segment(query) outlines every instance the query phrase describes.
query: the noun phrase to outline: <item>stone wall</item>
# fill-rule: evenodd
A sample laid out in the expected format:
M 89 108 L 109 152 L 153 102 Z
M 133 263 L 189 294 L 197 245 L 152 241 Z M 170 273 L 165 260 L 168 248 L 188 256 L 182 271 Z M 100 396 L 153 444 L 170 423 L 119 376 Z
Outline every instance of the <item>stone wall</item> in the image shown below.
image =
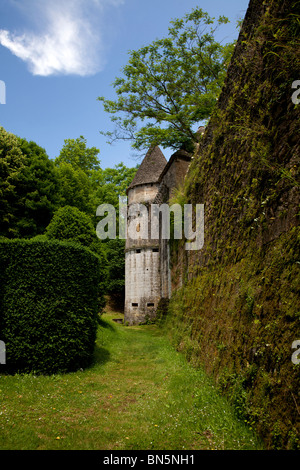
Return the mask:
M 175 193 L 175 192 L 183 183 L 191 161 L 191 157 L 187 152 L 180 150 L 173 154 L 161 175 L 159 179 L 159 186 L 157 195 L 154 200 L 154 204 L 168 204 Z M 159 250 L 160 248 L 160 265 L 159 267 L 161 283 L 161 299 L 170 298 L 173 288 L 171 276 L 170 255 L 170 251 L 169 240 L 165 239 L 162 239 L 160 230 Z
M 194 365 L 204 367 L 207 373 L 213 377 L 219 390 L 227 395 L 239 417 L 259 433 L 268 449 L 300 449 L 300 423 L 299 419 L 300 387 L 299 365 L 292 362 L 293 342 L 299 339 L 300 326 L 299 303 L 300 272 L 299 267 L 299 204 L 300 200 L 299 183 L 299 108 L 292 100 L 292 83 L 299 78 L 300 63 L 299 46 L 299 2 L 292 0 L 250 0 L 249 5 L 222 92 L 187 174 L 185 195 L 190 204 L 205 204 L 205 239 L 203 249 L 186 254 L 183 241 L 173 245 L 171 255 L 172 273 L 178 288 L 173 291 L 165 326 L 177 349 L 183 352 Z

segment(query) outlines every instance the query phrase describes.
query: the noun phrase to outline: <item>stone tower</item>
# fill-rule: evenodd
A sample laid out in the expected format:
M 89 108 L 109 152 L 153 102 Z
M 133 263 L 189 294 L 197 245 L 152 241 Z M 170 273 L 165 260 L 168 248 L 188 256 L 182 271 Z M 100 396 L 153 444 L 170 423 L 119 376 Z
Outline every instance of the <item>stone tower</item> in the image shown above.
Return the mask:
M 150 206 L 156 198 L 159 187 L 159 178 L 167 163 L 166 159 L 158 146 L 148 151 L 127 191 L 128 205 L 128 220 L 127 227 L 132 229 L 127 235 L 125 250 L 125 304 L 124 321 L 132 325 L 140 323 L 155 317 L 157 305 L 161 297 L 160 267 L 159 244 L 159 239 L 151 239 L 150 226 Z M 139 210 L 138 203 L 143 205 Z M 147 213 L 144 212 L 147 207 Z

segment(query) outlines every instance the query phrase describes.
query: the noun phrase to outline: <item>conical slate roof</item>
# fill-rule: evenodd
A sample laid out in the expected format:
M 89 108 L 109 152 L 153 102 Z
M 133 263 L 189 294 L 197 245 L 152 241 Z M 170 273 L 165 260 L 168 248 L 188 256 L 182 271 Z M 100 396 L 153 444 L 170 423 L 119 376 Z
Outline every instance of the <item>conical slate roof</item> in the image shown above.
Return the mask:
M 158 182 L 160 176 L 167 163 L 167 161 L 165 157 L 158 146 L 149 149 L 136 174 L 132 182 L 128 188 L 128 190 L 138 185 L 154 183 Z

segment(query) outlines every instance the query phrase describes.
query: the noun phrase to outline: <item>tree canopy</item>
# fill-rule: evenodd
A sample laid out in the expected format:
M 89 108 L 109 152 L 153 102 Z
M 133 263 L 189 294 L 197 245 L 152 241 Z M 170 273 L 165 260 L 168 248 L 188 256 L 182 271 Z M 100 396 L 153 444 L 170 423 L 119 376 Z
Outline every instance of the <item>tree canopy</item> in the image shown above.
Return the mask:
M 223 45 L 215 40 L 215 34 L 220 25 L 228 23 L 228 19 L 222 15 L 216 21 L 200 8 L 196 8 L 182 19 L 177 19 L 171 22 L 168 37 L 155 40 L 149 45 L 135 51 L 130 51 L 128 64 L 122 69 L 123 77 L 115 79 L 113 85 L 117 95 L 117 100 L 109 100 L 102 96 L 97 99 L 103 103 L 104 110 L 110 114 L 115 127 L 113 132 L 109 131 L 103 134 L 109 137 L 110 142 L 120 139 L 132 139 L 132 147 L 138 149 L 147 149 L 156 145 L 174 148 L 184 147 L 188 150 L 198 138 L 194 126 L 210 116 L 222 87 L 233 49 L 234 43 Z
M 92 170 L 96 170 L 100 168 L 100 162 L 98 156 L 100 150 L 95 147 L 88 148 L 86 139 L 81 135 L 78 139 L 68 139 L 64 140 L 64 145 L 61 150 L 59 156 L 55 159 L 55 163 L 58 165 L 63 162 L 70 164 L 75 168 L 80 169 L 88 175 L 89 175 Z
M 44 150 L 34 142 L 19 138 L 1 128 L 0 133 L 0 235 L 11 238 L 33 236 L 43 232 L 50 221 L 58 202 L 57 195 L 57 181 L 54 163 L 49 158 Z
M 91 214 L 96 210 L 92 205 L 92 190 L 90 178 L 88 176 L 80 167 L 62 160 L 57 168 L 58 188 L 58 194 L 61 207 L 62 206 L 72 206 L 76 207 L 81 211 Z
M 119 202 L 118 196 L 126 196 L 126 190 L 132 181 L 137 170 L 137 166 L 133 168 L 128 168 L 121 162 L 113 168 L 106 168 L 93 172 L 92 177 L 93 185 L 95 189 L 94 196 L 97 205 L 104 203 L 112 204 L 115 208 L 117 210 Z
M 58 182 L 54 164 L 49 158 L 45 150 L 32 141 L 29 142 L 25 139 L 19 139 L 19 145 L 24 157 L 24 166 L 20 174 L 19 181 L 16 190 L 18 196 L 16 228 L 19 237 L 30 236 L 43 233 L 59 203 L 58 188 Z
M 14 227 L 16 216 L 17 194 L 16 189 L 19 183 L 21 171 L 24 167 L 25 158 L 20 148 L 18 138 L 14 135 L 8 132 L 2 127 L 0 127 L 0 235 L 10 237 L 16 234 Z

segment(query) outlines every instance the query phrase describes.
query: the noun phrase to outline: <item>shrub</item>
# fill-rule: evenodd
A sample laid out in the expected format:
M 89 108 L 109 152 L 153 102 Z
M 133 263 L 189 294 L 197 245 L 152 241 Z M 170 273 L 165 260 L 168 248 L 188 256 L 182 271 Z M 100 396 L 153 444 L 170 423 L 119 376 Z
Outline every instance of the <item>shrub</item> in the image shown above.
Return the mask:
M 0 274 L 0 339 L 6 343 L 6 367 L 9 372 L 20 372 L 53 373 L 70 371 L 87 366 L 92 360 L 97 327 L 98 291 L 101 279 L 101 272 L 98 258 L 87 249 L 73 243 L 52 241 L 14 240 L 5 241 L 0 239 L 0 261 L 2 268 Z
M 65 241 L 67 240 L 79 243 L 84 246 L 88 247 L 93 243 L 96 238 L 96 234 L 91 219 L 87 214 L 72 206 L 65 206 L 58 209 L 55 213 L 50 223 L 46 228 L 45 235 L 50 239 L 55 239 Z

